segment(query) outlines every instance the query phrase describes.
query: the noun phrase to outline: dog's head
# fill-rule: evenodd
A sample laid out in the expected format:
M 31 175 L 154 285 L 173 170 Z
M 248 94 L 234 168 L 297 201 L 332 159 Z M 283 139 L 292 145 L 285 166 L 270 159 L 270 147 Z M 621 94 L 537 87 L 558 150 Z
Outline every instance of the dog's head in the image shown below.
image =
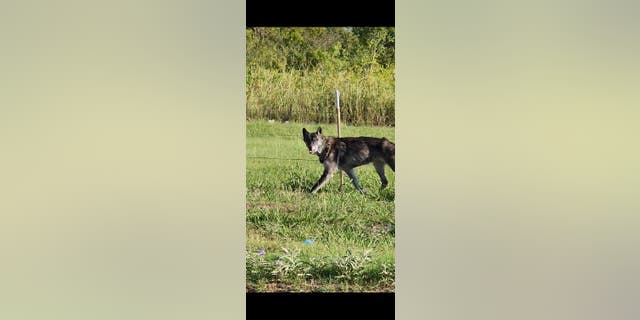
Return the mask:
M 322 134 L 322 129 L 320 126 L 315 133 L 308 132 L 306 128 L 303 128 L 303 139 L 305 143 L 310 154 L 315 154 L 319 155 L 324 148 L 324 137 Z

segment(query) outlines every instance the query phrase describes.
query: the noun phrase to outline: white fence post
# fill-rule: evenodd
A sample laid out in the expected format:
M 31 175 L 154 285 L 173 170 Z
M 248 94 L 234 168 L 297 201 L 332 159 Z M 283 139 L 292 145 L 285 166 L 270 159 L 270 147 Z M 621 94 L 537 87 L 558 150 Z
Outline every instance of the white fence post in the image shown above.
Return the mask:
M 340 92 L 336 88 L 335 93 L 336 101 L 337 121 L 337 135 L 339 139 L 341 136 L 341 121 L 340 100 Z M 341 170 L 340 172 L 340 190 L 342 190 L 344 182 L 343 172 Z

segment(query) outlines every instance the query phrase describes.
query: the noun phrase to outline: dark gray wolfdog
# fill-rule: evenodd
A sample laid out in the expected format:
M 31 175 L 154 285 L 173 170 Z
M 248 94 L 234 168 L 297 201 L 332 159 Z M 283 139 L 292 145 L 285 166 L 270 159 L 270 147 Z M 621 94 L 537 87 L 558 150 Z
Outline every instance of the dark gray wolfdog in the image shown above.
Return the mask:
M 322 188 L 338 169 L 344 171 L 350 178 L 355 188 L 361 192 L 367 191 L 360 184 L 353 169 L 372 162 L 381 180 L 381 190 L 387 186 L 388 181 L 385 175 L 385 164 L 389 165 L 391 169 L 395 172 L 395 144 L 386 138 L 364 137 L 345 137 L 341 138 L 326 136 L 322 135 L 322 129 L 320 126 L 315 133 L 311 133 L 304 127 L 302 131 L 304 141 L 310 154 L 318 155 L 320 163 L 324 165 L 324 170 L 320 178 L 311 189 L 311 193 L 315 193 Z

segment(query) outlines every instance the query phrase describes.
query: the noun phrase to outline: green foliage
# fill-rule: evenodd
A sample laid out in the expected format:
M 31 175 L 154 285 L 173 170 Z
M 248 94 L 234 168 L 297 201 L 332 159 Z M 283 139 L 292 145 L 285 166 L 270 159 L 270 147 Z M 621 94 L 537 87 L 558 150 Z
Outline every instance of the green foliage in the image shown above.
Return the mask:
M 247 42 L 247 118 L 252 119 L 270 119 L 300 121 L 330 122 L 335 121 L 334 102 L 334 89 L 340 89 L 342 116 L 345 122 L 357 125 L 378 125 L 393 126 L 395 121 L 395 65 L 394 61 L 395 43 L 395 28 L 372 27 L 350 28 L 297 28 L 250 28 L 246 30 Z

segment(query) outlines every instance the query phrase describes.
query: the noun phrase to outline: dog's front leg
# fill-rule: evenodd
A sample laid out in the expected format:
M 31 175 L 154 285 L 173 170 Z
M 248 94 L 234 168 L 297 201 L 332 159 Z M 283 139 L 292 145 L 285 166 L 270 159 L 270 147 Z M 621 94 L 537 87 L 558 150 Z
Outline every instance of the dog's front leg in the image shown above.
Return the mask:
M 322 175 L 320 178 L 311 189 L 311 193 L 315 193 L 326 184 L 336 171 L 336 166 L 331 166 L 325 165 L 325 167 Z

